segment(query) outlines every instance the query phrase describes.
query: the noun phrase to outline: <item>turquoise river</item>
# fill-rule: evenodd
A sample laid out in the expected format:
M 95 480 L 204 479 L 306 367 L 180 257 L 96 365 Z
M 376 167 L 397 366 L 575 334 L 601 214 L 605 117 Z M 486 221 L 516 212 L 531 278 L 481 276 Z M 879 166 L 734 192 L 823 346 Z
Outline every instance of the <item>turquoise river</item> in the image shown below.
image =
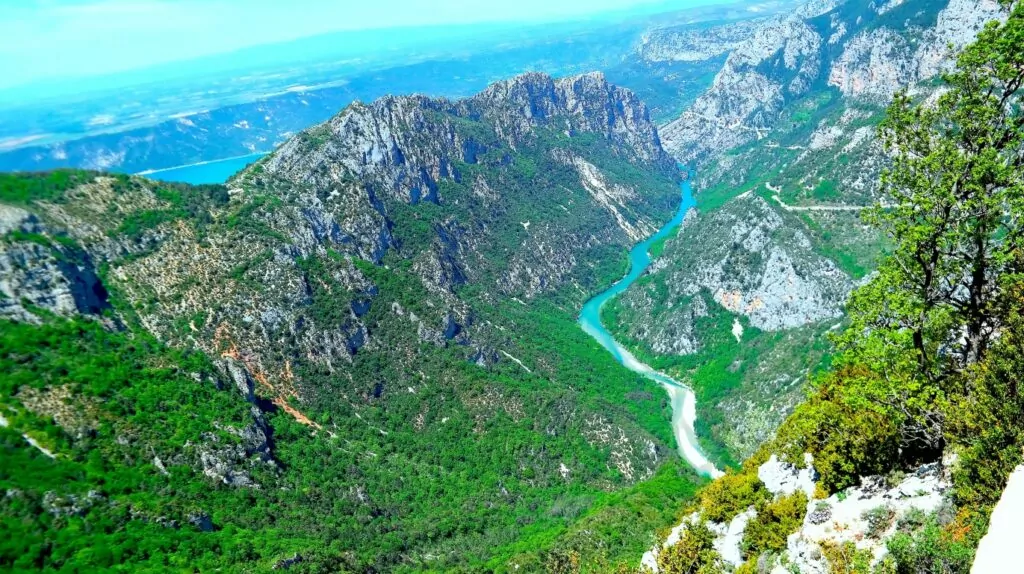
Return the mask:
M 609 288 L 586 303 L 579 317 L 581 327 L 614 356 L 617 361 L 631 370 L 646 377 L 662 386 L 669 395 L 673 411 L 672 424 L 680 455 L 694 468 L 703 475 L 714 477 L 720 476 L 721 472 L 701 452 L 694 428 L 696 417 L 696 397 L 690 388 L 642 363 L 625 348 L 618 343 L 601 322 L 601 308 L 609 301 L 622 293 L 643 275 L 652 262 L 650 251 L 653 244 L 677 231 L 689 209 L 695 205 L 689 180 L 682 182 L 682 199 L 680 207 L 674 218 L 655 234 L 632 249 L 629 255 L 629 273 Z

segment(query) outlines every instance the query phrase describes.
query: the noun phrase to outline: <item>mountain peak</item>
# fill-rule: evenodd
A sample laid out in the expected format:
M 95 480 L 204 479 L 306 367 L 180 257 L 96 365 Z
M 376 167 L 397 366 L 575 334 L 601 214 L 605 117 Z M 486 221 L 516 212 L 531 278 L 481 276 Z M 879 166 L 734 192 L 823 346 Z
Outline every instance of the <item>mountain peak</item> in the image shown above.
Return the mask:
M 610 142 L 614 151 L 629 160 L 647 164 L 667 175 L 676 169 L 673 161 L 664 150 L 646 106 L 631 91 L 608 83 L 602 72 L 555 79 L 542 73 L 528 73 L 494 84 L 476 96 L 456 101 L 419 95 L 383 97 L 369 104 L 353 104 L 326 122 L 305 131 L 283 145 L 262 164 L 247 171 L 250 176 L 262 172 L 297 183 L 311 183 L 319 189 L 328 189 L 341 181 L 373 174 L 381 186 L 373 190 L 414 203 L 422 199 L 435 200 L 439 180 L 458 177 L 457 164 L 476 164 L 480 155 L 503 145 L 515 149 L 534 143 L 547 134 L 571 137 L 587 133 Z

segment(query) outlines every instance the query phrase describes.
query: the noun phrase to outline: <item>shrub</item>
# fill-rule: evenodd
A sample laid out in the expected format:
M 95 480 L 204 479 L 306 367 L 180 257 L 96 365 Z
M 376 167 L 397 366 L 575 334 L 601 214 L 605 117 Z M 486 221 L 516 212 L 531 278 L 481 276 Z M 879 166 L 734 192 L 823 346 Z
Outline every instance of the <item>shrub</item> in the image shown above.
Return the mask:
M 855 386 L 869 385 L 879 383 L 869 371 L 852 366 L 823 376 L 815 393 L 788 418 L 779 429 L 775 444 L 788 460 L 802 462 L 803 454 L 809 451 L 814 457 L 814 465 L 820 476 L 820 484 L 828 493 L 834 493 L 857 483 L 859 476 L 885 473 L 896 465 L 899 459 L 899 431 L 891 419 L 876 411 L 856 404 Z
M 822 543 L 822 553 L 828 562 L 829 566 L 829 574 L 868 574 L 872 572 L 871 563 L 874 555 L 868 550 L 858 550 L 853 542 L 846 542 L 842 544 L 831 542 Z
M 866 534 L 871 538 L 878 539 L 882 537 L 891 525 L 895 516 L 895 512 L 888 506 L 882 505 L 866 511 L 862 514 L 862 518 L 867 522 L 868 527 Z
M 764 486 L 755 473 L 745 472 L 741 474 L 728 474 L 708 485 L 702 492 L 700 496 L 700 507 L 704 518 L 717 522 L 728 522 L 752 505 L 755 505 L 770 498 L 770 493 Z
M 993 506 L 999 499 L 1011 471 L 1022 462 L 1022 448 L 1024 444 L 1024 397 L 1020 391 L 1020 381 L 1024 379 L 1024 319 L 1020 310 L 1024 304 L 1024 286 L 1016 286 L 1006 297 L 1006 327 L 984 361 L 965 374 L 963 388 L 951 402 L 947 416 L 949 441 L 960 446 L 960 460 L 954 473 L 955 498 L 961 506 L 975 508 Z
M 938 521 L 933 514 L 928 519 L 923 527 L 913 532 L 900 532 L 893 536 L 886 544 L 897 574 L 916 574 L 922 572 L 968 572 L 974 559 L 975 543 L 971 538 L 963 536 L 963 529 L 954 522 L 944 528 L 940 526 Z
M 806 514 L 808 498 L 801 490 L 789 496 L 782 497 L 772 502 L 763 503 L 759 506 L 757 515 L 748 525 L 744 534 L 742 545 L 745 557 L 757 556 L 766 551 L 780 552 L 786 549 L 788 536 L 799 529 Z
M 704 522 L 699 522 L 688 527 L 683 534 L 677 544 L 663 550 L 658 557 L 659 572 L 666 574 L 718 574 L 724 571 L 724 564 L 719 554 L 713 547 L 715 535 Z

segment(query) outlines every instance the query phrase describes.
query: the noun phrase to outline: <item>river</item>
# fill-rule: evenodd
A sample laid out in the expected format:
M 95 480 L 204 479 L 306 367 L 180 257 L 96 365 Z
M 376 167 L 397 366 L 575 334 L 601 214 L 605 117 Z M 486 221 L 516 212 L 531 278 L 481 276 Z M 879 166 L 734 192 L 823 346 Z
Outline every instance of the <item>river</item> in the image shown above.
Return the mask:
M 626 290 L 644 273 L 651 263 L 650 248 L 654 243 L 676 232 L 681 225 L 687 211 L 695 205 L 689 180 L 681 183 L 682 197 L 680 207 L 673 219 L 651 237 L 635 246 L 629 253 L 630 266 L 627 275 L 610 287 L 587 302 L 581 311 L 579 322 L 584 331 L 611 353 L 619 363 L 661 385 L 669 395 L 673 412 L 672 421 L 673 431 L 677 441 L 679 453 L 695 470 L 703 475 L 715 478 L 722 474 L 706 456 L 701 452 L 694 428 L 696 417 L 696 397 L 690 388 L 642 363 L 625 348 L 618 343 L 602 323 L 600 311 L 603 305 Z

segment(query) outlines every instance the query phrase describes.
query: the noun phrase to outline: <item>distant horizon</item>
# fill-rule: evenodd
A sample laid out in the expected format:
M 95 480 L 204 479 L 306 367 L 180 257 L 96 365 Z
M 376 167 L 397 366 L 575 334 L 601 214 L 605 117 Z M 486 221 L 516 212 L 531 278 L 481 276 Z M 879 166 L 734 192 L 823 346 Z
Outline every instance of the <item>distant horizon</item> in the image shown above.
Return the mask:
M 567 22 L 618 12 L 642 14 L 738 2 L 742 0 L 571 0 L 556 3 L 545 0 L 526 0 L 494 6 L 471 0 L 379 0 L 369 6 L 339 8 L 332 0 L 296 0 L 284 6 L 274 0 L 29 0 L 16 6 L 0 4 L 0 92 L 26 90 L 64 83 L 142 73 L 149 69 L 226 56 L 238 52 L 346 32 L 382 32 L 413 29 L 424 30 L 479 26 L 512 26 Z M 366 51 L 391 48 L 388 44 L 364 47 Z M 342 25 L 336 19 L 342 11 L 346 17 Z

